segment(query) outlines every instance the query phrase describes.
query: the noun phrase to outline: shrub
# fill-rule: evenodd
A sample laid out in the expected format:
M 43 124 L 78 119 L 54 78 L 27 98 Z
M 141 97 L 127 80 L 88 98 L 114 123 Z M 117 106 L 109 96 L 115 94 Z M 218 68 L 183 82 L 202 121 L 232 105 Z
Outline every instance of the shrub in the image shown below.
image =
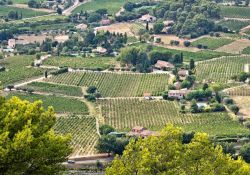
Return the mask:
M 184 41 L 184 45 L 185 47 L 189 47 L 191 44 L 191 42 L 189 41 Z
M 88 86 L 87 93 L 92 94 L 96 92 L 97 88 L 94 86 L 90 86 L 89 88 Z

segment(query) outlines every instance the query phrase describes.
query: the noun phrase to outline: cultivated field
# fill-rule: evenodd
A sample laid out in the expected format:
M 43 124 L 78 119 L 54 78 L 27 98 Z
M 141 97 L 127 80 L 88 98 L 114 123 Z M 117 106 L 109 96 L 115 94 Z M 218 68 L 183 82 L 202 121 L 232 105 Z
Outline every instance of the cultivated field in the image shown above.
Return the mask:
M 37 11 L 29 9 L 20 8 L 8 6 L 0 6 L 0 16 L 8 16 L 8 13 L 11 11 L 18 12 L 19 16 L 22 12 L 22 17 L 25 18 L 40 16 L 49 14 L 48 13 L 39 11 Z
M 197 45 L 202 44 L 203 46 L 207 46 L 209 50 L 210 49 L 212 49 L 213 50 L 228 44 L 232 43 L 234 40 L 228 38 L 224 38 L 208 37 L 204 37 L 202 38 L 197 40 L 193 42 L 192 41 L 192 46 L 197 47 Z
M 250 20 L 250 8 L 248 7 L 244 7 L 228 6 L 221 6 L 222 12 L 222 16 L 230 18 L 242 18 L 244 19 L 249 18 Z
M 250 63 L 250 58 L 249 56 L 245 56 L 239 57 L 241 56 L 237 56 L 235 57 L 225 57 L 217 59 L 210 60 L 199 62 L 197 66 L 196 67 L 196 72 L 197 80 L 199 81 L 203 81 L 203 80 L 207 81 L 223 83 L 227 83 L 231 78 L 232 76 L 237 75 L 242 72 L 244 72 L 244 65 Z
M 242 51 L 246 48 L 250 46 L 250 41 L 247 39 L 239 39 L 241 40 L 237 40 L 227 45 L 225 45 L 215 50 L 219 52 L 224 52 L 233 54 L 237 54 L 242 53 Z
M 23 89 L 32 90 L 36 92 L 43 92 L 53 94 L 59 94 L 69 96 L 77 96 L 79 97 L 83 95 L 81 87 L 72 86 L 68 86 L 56 84 L 53 84 L 41 82 L 33 82 L 21 87 Z
M 115 65 L 117 61 L 116 62 L 115 58 L 109 57 L 95 57 L 91 58 L 73 57 L 51 57 L 45 61 L 44 64 L 45 65 L 55 66 L 59 67 L 61 66 L 65 66 L 73 68 L 93 68 L 91 69 L 99 68 L 106 69 L 110 67 L 111 65 Z
M 22 93 L 12 92 L 14 93 L 10 93 L 7 98 L 11 98 L 12 96 L 16 96 L 24 100 L 27 100 L 31 102 L 39 100 L 41 100 L 43 101 L 43 105 L 46 109 L 49 106 L 53 106 L 54 109 L 56 113 L 65 114 L 73 113 L 76 114 L 88 114 L 88 108 L 84 102 L 71 98 L 66 98 L 57 96 L 47 95 L 40 95 L 34 94 Z
M 250 86 L 248 85 L 243 85 L 245 86 L 240 86 L 228 89 L 229 90 L 225 90 L 226 93 L 231 96 L 250 96 Z
M 88 155 L 92 155 L 96 153 L 95 146 L 99 137 L 97 133 L 96 126 L 96 121 L 94 117 L 86 116 L 68 116 L 66 117 L 58 117 L 55 126 L 54 124 L 54 129 L 56 133 L 63 134 L 71 134 L 72 138 L 71 146 L 73 147 L 73 153 L 69 156 L 73 157 L 80 156 L 84 155 L 84 156 Z
M 143 96 L 144 92 L 152 93 L 152 95 L 159 95 L 166 90 L 168 82 L 168 74 L 144 74 L 122 73 L 114 73 L 88 72 L 84 72 L 80 73 L 74 72 L 76 73 L 66 73 L 55 76 L 46 80 L 46 81 L 51 82 L 70 85 L 89 87 L 90 86 L 96 86 L 98 90 L 102 95 L 104 97 L 126 97 Z
M 34 56 L 30 56 L 24 55 L 26 56 L 15 56 L 4 60 L 0 60 L 0 65 L 5 67 L 7 70 L 3 72 L 0 72 L 0 81 L 4 84 L 2 85 L 6 85 L 17 82 L 18 81 L 25 80 L 32 77 L 42 75 L 44 70 L 37 68 L 27 67 L 28 65 L 29 67 L 35 58 Z
M 179 114 L 179 107 L 177 102 L 167 101 L 150 101 L 135 99 L 107 99 L 105 100 L 99 100 L 98 102 L 101 107 L 101 111 L 102 115 L 105 119 L 105 123 L 109 124 L 117 129 L 122 131 L 126 131 L 131 130 L 131 128 L 138 125 L 157 130 L 163 127 L 168 123 L 171 123 L 182 127 L 186 131 L 200 131 L 209 133 L 211 135 L 216 135 L 220 136 L 225 135 L 234 135 L 249 134 L 248 130 L 240 125 L 237 121 L 232 121 L 230 117 L 225 113 L 214 113 L 192 114 Z

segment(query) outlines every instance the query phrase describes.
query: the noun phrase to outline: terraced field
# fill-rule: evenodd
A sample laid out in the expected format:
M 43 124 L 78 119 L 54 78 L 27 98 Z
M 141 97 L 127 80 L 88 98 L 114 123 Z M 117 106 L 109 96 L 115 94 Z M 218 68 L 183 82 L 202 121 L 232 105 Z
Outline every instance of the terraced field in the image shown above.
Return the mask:
M 5 67 L 6 69 L 6 71 L 0 72 L 0 81 L 4 84 L 2 85 L 7 85 L 18 81 L 25 80 L 32 77 L 42 75 L 44 70 L 36 68 L 29 67 L 35 58 L 35 56 L 30 56 L 24 55 L 26 56 L 19 56 L 11 57 L 5 60 L 0 60 L 0 65 Z
M 197 66 L 196 67 L 196 72 L 195 72 L 198 81 L 204 81 L 202 80 L 208 81 L 222 83 L 227 83 L 229 79 L 230 80 L 232 76 L 237 75 L 242 72 L 244 72 L 244 65 L 250 63 L 250 57 L 248 56 L 238 56 L 234 57 L 225 57 L 217 59 L 210 60 L 199 62 Z
M 20 99 L 27 100 L 31 102 L 37 101 L 38 100 L 42 100 L 44 108 L 47 108 L 52 105 L 56 113 L 64 114 L 68 114 L 72 113 L 77 114 L 89 114 L 88 109 L 88 108 L 84 102 L 74 99 L 55 96 L 39 95 L 33 94 L 21 93 L 13 92 L 8 95 L 7 98 L 12 98 L 10 97 L 16 96 L 20 98 Z
M 57 118 L 56 124 L 54 126 L 54 130 L 59 134 L 71 134 L 72 138 L 71 146 L 73 147 L 73 152 L 70 156 L 74 157 L 76 156 L 80 156 L 84 155 L 84 156 L 88 155 L 92 155 L 96 153 L 95 146 L 97 142 L 99 137 L 97 133 L 96 126 L 96 121 L 94 117 L 84 116 L 69 116 L 67 117 L 61 117 Z
M 112 73 L 90 72 L 83 72 L 79 73 L 75 72 L 76 73 L 66 73 L 55 76 L 46 80 L 46 81 L 56 83 L 69 85 L 89 87 L 90 86 L 96 86 L 98 90 L 102 95 L 104 97 L 126 97 L 143 96 L 143 93 L 147 92 L 153 95 L 159 95 L 166 90 L 168 82 L 168 74 L 145 74 L 123 73 Z
M 98 102 L 101 107 L 101 111 L 102 115 L 105 119 L 105 123 L 109 124 L 117 129 L 122 131 L 126 131 L 131 130 L 131 128 L 138 125 L 157 130 L 163 127 L 168 123 L 171 123 L 181 127 L 186 131 L 200 131 L 209 133 L 211 135 L 216 135 L 220 136 L 225 135 L 237 135 L 250 134 L 248 129 L 243 127 L 236 121 L 232 121 L 230 117 L 225 113 L 213 113 L 191 114 L 179 114 L 179 108 L 178 103 L 170 101 L 150 101 L 135 99 L 106 99 L 104 100 L 99 100 Z

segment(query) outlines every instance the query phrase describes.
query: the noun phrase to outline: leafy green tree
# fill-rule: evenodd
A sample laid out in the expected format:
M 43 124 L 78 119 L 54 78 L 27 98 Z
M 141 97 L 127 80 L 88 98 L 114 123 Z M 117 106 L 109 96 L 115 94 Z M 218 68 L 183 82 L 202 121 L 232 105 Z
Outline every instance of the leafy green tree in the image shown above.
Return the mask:
M 247 163 L 250 163 L 250 144 L 249 143 L 244 145 L 243 146 L 240 150 L 240 154 Z
M 53 108 L 49 107 L 46 111 L 42 106 L 42 102 L 38 101 L 31 103 L 27 101 L 23 101 L 16 97 L 11 98 L 10 100 L 6 100 L 2 97 L 0 97 L 0 163 L 0 170 L 1 174 L 11 175 L 14 174 L 57 174 L 62 168 L 61 162 L 65 161 L 67 157 L 71 152 L 71 149 L 69 145 L 70 140 L 70 136 L 56 135 L 52 128 L 56 120 Z
M 162 31 L 164 27 L 164 24 L 162 22 L 158 22 L 153 25 L 153 30 L 155 34 L 160 34 Z
M 229 108 L 233 113 L 234 111 L 234 114 L 237 114 L 239 111 L 239 107 L 233 104 L 234 105 L 230 105 Z
M 106 135 L 110 133 L 110 132 L 114 132 L 115 130 L 112 126 L 105 124 L 101 126 L 100 126 L 99 130 L 101 135 Z
M 214 146 L 206 133 L 196 133 L 189 144 L 182 143 L 183 131 L 179 128 L 175 128 L 171 125 L 169 125 L 163 129 L 158 137 L 153 136 L 143 139 L 139 138 L 139 141 L 131 140 L 127 146 L 122 156 L 116 156 L 111 165 L 111 166 L 106 169 L 106 175 L 135 175 L 133 174 L 142 175 L 146 174 L 153 175 L 160 175 L 164 174 L 169 175 L 209 175 L 207 174 L 216 175 L 214 174 L 220 175 L 225 174 L 230 175 L 234 175 L 238 174 L 243 175 L 249 175 L 250 170 L 250 166 L 239 158 L 238 160 L 233 160 L 230 156 L 223 153 L 221 146 Z
M 101 15 L 98 13 L 91 13 L 88 18 L 88 20 L 87 18 L 88 23 L 99 22 L 101 19 Z
M 199 109 L 197 104 L 195 100 L 192 100 L 190 109 L 191 113 L 195 113 L 199 112 Z
M 92 94 L 96 92 L 97 88 L 94 86 L 90 86 L 89 88 L 88 86 L 87 93 Z

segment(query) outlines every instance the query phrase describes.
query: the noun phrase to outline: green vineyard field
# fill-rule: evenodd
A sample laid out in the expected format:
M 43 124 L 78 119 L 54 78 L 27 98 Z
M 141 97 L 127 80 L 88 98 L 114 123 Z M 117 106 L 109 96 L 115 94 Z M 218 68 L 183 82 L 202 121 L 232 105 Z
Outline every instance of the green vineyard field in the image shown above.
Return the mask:
M 183 114 L 179 113 L 179 106 L 177 102 L 167 101 L 149 101 L 137 99 L 106 99 L 104 100 L 99 100 L 98 102 L 101 107 L 101 111 L 102 115 L 105 119 L 105 123 L 110 125 L 121 131 L 129 131 L 132 127 L 137 126 L 141 126 L 156 130 L 163 128 L 167 123 L 171 123 L 177 126 L 181 127 L 186 131 L 197 131 L 206 132 L 211 135 L 226 136 L 232 136 L 249 134 L 249 130 L 240 125 L 237 121 L 233 121 L 226 113 L 214 113 L 192 114 Z
M 112 73 L 90 72 L 85 72 L 79 73 L 73 72 L 75 73 L 66 73 L 51 77 L 46 81 L 55 83 L 87 87 L 92 86 L 96 86 L 98 90 L 102 95 L 104 97 L 124 97 L 143 96 L 143 93 L 147 92 L 153 95 L 159 95 L 166 90 L 168 82 L 168 74 L 151 74 L 117 73 Z
M 245 56 L 239 57 L 241 56 L 238 56 L 234 57 L 224 57 L 216 59 L 204 61 L 200 62 L 196 67 L 196 73 L 197 79 L 198 81 L 202 81 L 204 80 L 213 82 L 226 83 L 230 80 L 232 76 L 237 75 L 242 72 L 244 72 L 244 65 L 250 63 L 250 56 Z
M 80 114 L 88 114 L 88 108 L 84 102 L 74 99 L 61 97 L 52 95 L 49 96 L 45 95 L 29 94 L 25 93 L 21 93 L 13 92 L 15 93 L 11 93 L 6 97 L 8 98 L 12 98 L 10 97 L 16 96 L 23 100 L 27 100 L 31 102 L 37 101 L 38 100 L 42 100 L 44 108 L 48 108 L 48 106 L 53 106 L 54 109 L 56 113 L 63 113 L 67 114 L 71 113 Z
M 59 134 L 71 134 L 72 138 L 71 145 L 73 148 L 73 152 L 71 156 L 92 155 L 96 152 L 95 148 L 94 148 L 97 142 L 99 137 L 97 133 L 96 126 L 96 122 L 94 117 L 79 116 L 69 116 L 65 117 L 61 117 L 57 118 L 56 124 L 54 126 L 54 130 Z

